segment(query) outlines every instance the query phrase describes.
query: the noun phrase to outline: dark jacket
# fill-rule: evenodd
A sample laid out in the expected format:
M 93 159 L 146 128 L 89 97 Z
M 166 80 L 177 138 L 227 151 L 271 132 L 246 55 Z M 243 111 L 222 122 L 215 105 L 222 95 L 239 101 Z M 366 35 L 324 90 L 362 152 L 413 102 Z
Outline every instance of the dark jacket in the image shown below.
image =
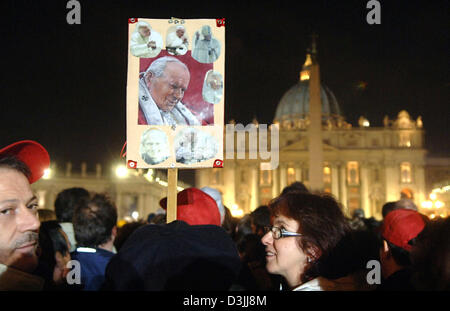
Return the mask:
M 175 221 L 168 224 L 160 225 L 150 224 L 137 229 L 128 239 L 108 265 L 106 272 L 105 290 L 148 290 L 152 291 L 173 290 L 228 290 L 238 275 L 240 268 L 240 258 L 236 247 L 233 241 L 221 227 L 213 225 L 189 225 L 182 221 Z
M 384 280 L 382 280 L 381 284 L 377 287 L 376 291 L 414 291 L 415 289 L 411 282 L 412 271 L 409 269 L 404 269 L 397 271 Z
M 110 260 L 115 254 L 112 252 L 103 249 L 97 248 L 91 248 L 94 252 L 80 252 L 78 247 L 74 252 L 71 253 L 71 259 L 76 260 L 80 262 L 81 270 L 81 282 L 83 286 L 83 290 L 94 291 L 99 290 L 104 282 L 105 269 Z

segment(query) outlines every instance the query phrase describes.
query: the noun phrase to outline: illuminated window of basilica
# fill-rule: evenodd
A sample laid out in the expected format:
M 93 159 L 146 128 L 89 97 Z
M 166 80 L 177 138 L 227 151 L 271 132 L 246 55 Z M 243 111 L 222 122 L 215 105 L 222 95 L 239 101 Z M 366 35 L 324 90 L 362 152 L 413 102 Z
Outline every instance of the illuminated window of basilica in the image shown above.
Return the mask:
M 353 213 L 353 211 L 359 208 L 360 208 L 360 202 L 359 198 L 350 198 L 348 201 L 348 208 L 350 211 L 352 215 Z
M 411 170 L 411 164 L 408 162 L 402 162 L 400 165 L 401 179 L 401 183 L 411 183 L 412 181 L 411 175 L 412 177 Z
M 411 144 L 410 133 L 400 133 L 399 140 L 399 146 L 402 147 L 411 147 Z
M 330 183 L 331 183 L 331 170 L 330 166 L 327 165 L 325 166 L 324 167 L 323 173 L 324 177 L 324 182 L 325 184 Z
M 271 176 L 272 171 L 268 170 L 264 170 L 260 172 L 260 184 L 263 185 L 270 185 L 271 183 Z
M 350 185 L 359 185 L 359 166 L 357 161 L 350 161 L 348 162 L 347 163 L 347 183 Z
M 261 162 L 260 165 L 260 185 L 271 185 L 272 181 L 272 170 L 270 169 L 271 167 L 269 162 Z
M 295 182 L 296 180 L 295 169 L 293 167 L 289 167 L 287 170 L 287 184 L 289 185 Z

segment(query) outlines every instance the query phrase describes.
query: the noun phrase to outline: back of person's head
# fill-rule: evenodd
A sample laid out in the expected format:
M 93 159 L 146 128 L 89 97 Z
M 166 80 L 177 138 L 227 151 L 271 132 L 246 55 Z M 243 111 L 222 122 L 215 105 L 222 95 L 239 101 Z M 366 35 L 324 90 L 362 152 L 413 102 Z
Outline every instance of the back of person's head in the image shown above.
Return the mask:
M 241 264 L 238 252 L 234 243 L 227 233 L 221 227 L 213 225 L 189 225 L 185 222 L 177 220 L 165 225 L 145 225 L 136 230 L 127 240 L 121 249 L 111 260 L 106 269 L 105 276 L 106 280 L 104 290 L 148 290 L 152 291 L 173 290 L 228 290 L 238 275 Z
M 365 230 L 351 230 L 344 235 L 338 242 L 336 246 L 325 256 L 323 256 L 319 259 L 318 268 L 319 274 L 324 277 L 330 279 L 334 279 L 346 276 L 355 273 L 365 271 L 367 263 L 371 260 L 379 260 L 379 253 L 381 242 L 376 232 Z
M 122 246 L 133 232 L 142 226 L 146 224 L 145 223 L 140 221 L 136 221 L 134 222 L 128 223 L 124 225 L 117 230 L 117 235 L 114 241 L 114 245 L 117 251 L 119 251 Z
M 291 184 L 283 189 L 281 195 L 291 192 L 302 192 L 309 193 L 309 191 L 306 187 L 302 182 L 296 181 Z
M 39 233 L 39 254 L 40 252 L 39 263 L 41 268 L 43 272 L 43 277 L 48 280 L 54 280 L 54 269 L 57 264 L 56 260 L 56 256 L 61 256 L 63 257 L 69 255 L 69 243 L 59 223 L 55 220 L 41 222 L 41 225 Z
M 165 224 L 167 221 L 167 215 L 165 214 L 156 214 L 149 222 L 149 224 Z
M 39 221 L 42 222 L 46 221 L 57 220 L 57 219 L 56 215 L 54 211 L 49 209 L 38 209 L 38 213 Z
M 417 236 L 425 228 L 425 217 L 416 211 L 409 209 L 395 209 L 387 214 L 381 227 L 381 235 L 388 245 L 393 258 L 398 265 L 403 266 L 408 266 L 411 264 L 410 257 L 410 252 Z
M 246 214 L 241 218 L 239 219 L 235 228 L 234 239 L 236 241 L 240 240 L 242 237 L 253 233 L 251 225 L 251 218 L 250 214 Z
M 365 218 L 365 214 L 363 209 L 362 208 L 358 208 L 353 211 L 353 218 Z
M 412 280 L 415 287 L 419 290 L 429 290 L 450 291 L 450 217 L 442 218 L 439 217 L 428 222 L 422 232 L 416 237 L 416 242 L 411 251 L 411 259 L 414 271 Z
M 382 217 L 385 218 L 388 213 L 392 211 L 396 208 L 396 201 L 392 201 L 390 202 L 386 202 L 382 207 Z
M 235 239 L 236 227 L 238 223 L 238 220 L 232 216 L 232 215 L 229 209 L 225 206 L 224 207 L 225 213 L 224 220 L 222 224 L 222 228 L 233 238 L 233 241 Z
M 244 262 L 263 261 L 265 258 L 265 246 L 262 244 L 260 235 L 254 234 L 248 234 L 241 237 L 236 243 L 239 252 L 242 260 Z
M 75 209 L 73 217 L 73 222 L 75 237 L 78 246 L 95 248 L 107 242 L 111 239 L 112 231 L 117 222 L 117 210 L 115 204 L 104 194 L 94 194 L 89 200 L 85 200 L 78 206 Z
M 271 216 L 269 207 L 266 205 L 262 205 L 257 208 L 250 214 L 251 220 L 252 229 L 253 233 L 255 233 L 261 236 L 264 235 L 264 228 L 270 226 L 270 218 Z
M 54 203 L 56 216 L 59 222 L 72 222 L 73 213 L 76 207 L 84 200 L 89 199 L 89 192 L 83 188 L 75 187 L 73 188 L 69 188 L 62 191 L 58 194 Z
M 418 211 L 418 209 L 417 207 L 411 199 L 404 198 L 397 201 L 395 203 L 395 209 L 409 209 L 414 211 Z

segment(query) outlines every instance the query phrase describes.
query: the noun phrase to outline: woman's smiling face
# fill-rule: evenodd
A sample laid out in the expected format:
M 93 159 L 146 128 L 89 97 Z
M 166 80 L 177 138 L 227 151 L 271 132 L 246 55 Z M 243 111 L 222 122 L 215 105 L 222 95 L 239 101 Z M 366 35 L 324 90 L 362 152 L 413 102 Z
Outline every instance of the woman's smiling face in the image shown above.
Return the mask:
M 279 239 L 274 239 L 271 230 L 262 237 L 262 242 L 266 247 L 266 267 L 269 273 L 276 274 L 283 276 L 291 287 L 301 284 L 301 278 L 304 272 L 307 262 L 307 256 L 299 245 L 298 240 L 302 237 L 283 237 Z M 299 223 L 295 220 L 281 215 L 274 217 L 273 226 L 292 232 L 299 232 Z

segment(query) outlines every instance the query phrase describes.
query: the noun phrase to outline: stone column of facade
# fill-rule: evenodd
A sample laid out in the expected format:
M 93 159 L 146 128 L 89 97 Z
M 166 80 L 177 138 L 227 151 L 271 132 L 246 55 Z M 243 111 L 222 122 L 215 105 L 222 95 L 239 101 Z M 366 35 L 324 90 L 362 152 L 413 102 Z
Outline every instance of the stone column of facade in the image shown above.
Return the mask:
M 368 174 L 368 163 L 364 161 L 362 161 L 360 165 L 361 165 L 360 171 L 361 181 L 361 206 L 367 218 L 371 217 L 372 215 L 370 208 L 369 197 L 369 193 L 368 189 L 369 185 Z
M 348 214 L 347 190 L 346 177 L 346 168 L 345 163 L 342 162 L 338 164 L 339 180 L 339 200 L 341 204 L 343 204 L 345 212 Z
M 139 218 L 145 220 L 147 220 L 147 217 L 149 213 L 150 212 L 146 211 L 145 200 L 145 194 L 143 193 L 139 193 L 138 195 L 137 210 L 139 214 Z
M 279 168 L 280 170 L 280 188 L 279 192 L 281 193 L 282 190 L 286 187 L 287 183 L 287 169 L 285 164 L 280 164 Z
M 231 208 L 232 205 L 236 203 L 236 196 L 235 189 L 236 179 L 235 172 L 236 166 L 234 162 L 235 161 L 231 161 L 227 162 L 223 169 L 223 175 L 224 187 L 225 191 L 223 193 L 223 204 L 229 208 Z
M 87 176 L 87 164 L 86 162 L 82 162 L 81 165 L 81 177 L 84 178 Z
M 147 212 L 147 214 L 156 212 L 160 207 L 159 202 L 160 199 L 156 197 L 151 193 L 148 193 L 144 195 L 145 208 L 144 208 Z
M 414 196 L 414 200 L 417 205 L 420 206 L 420 202 L 422 202 L 426 200 L 428 196 L 426 192 L 425 181 L 425 173 L 424 166 L 420 164 L 419 165 L 415 165 L 414 170 L 415 175 L 414 173 L 415 182 L 417 190 Z
M 96 166 L 96 178 L 101 178 L 102 173 L 102 169 L 101 164 L 97 163 Z
M 339 182 L 339 174 L 338 167 L 336 163 L 332 162 L 330 166 L 331 170 L 331 191 L 333 196 L 338 200 L 340 199 Z
M 272 197 L 274 198 L 280 194 L 279 185 L 279 176 L 280 166 L 277 167 L 279 168 L 272 170 Z
M 115 202 L 117 209 L 118 215 L 118 219 L 123 219 L 125 215 L 124 214 L 122 203 L 122 194 L 118 192 L 117 191 L 115 198 L 116 196 Z
M 297 163 L 294 167 L 295 171 L 295 180 L 298 181 L 302 181 L 302 170 L 300 165 L 298 164 Z
M 385 160 L 384 166 L 385 168 L 385 179 L 386 183 L 385 184 L 386 202 L 391 201 L 396 201 L 400 199 L 399 178 L 399 169 L 397 166 L 395 161 L 391 160 Z
M 259 205 L 259 166 L 257 165 L 252 165 L 251 168 L 251 194 L 250 211 L 252 211 L 256 209 Z
M 70 177 L 71 175 L 72 168 L 72 164 L 71 162 L 67 162 L 66 169 L 65 177 L 66 175 L 66 177 Z

